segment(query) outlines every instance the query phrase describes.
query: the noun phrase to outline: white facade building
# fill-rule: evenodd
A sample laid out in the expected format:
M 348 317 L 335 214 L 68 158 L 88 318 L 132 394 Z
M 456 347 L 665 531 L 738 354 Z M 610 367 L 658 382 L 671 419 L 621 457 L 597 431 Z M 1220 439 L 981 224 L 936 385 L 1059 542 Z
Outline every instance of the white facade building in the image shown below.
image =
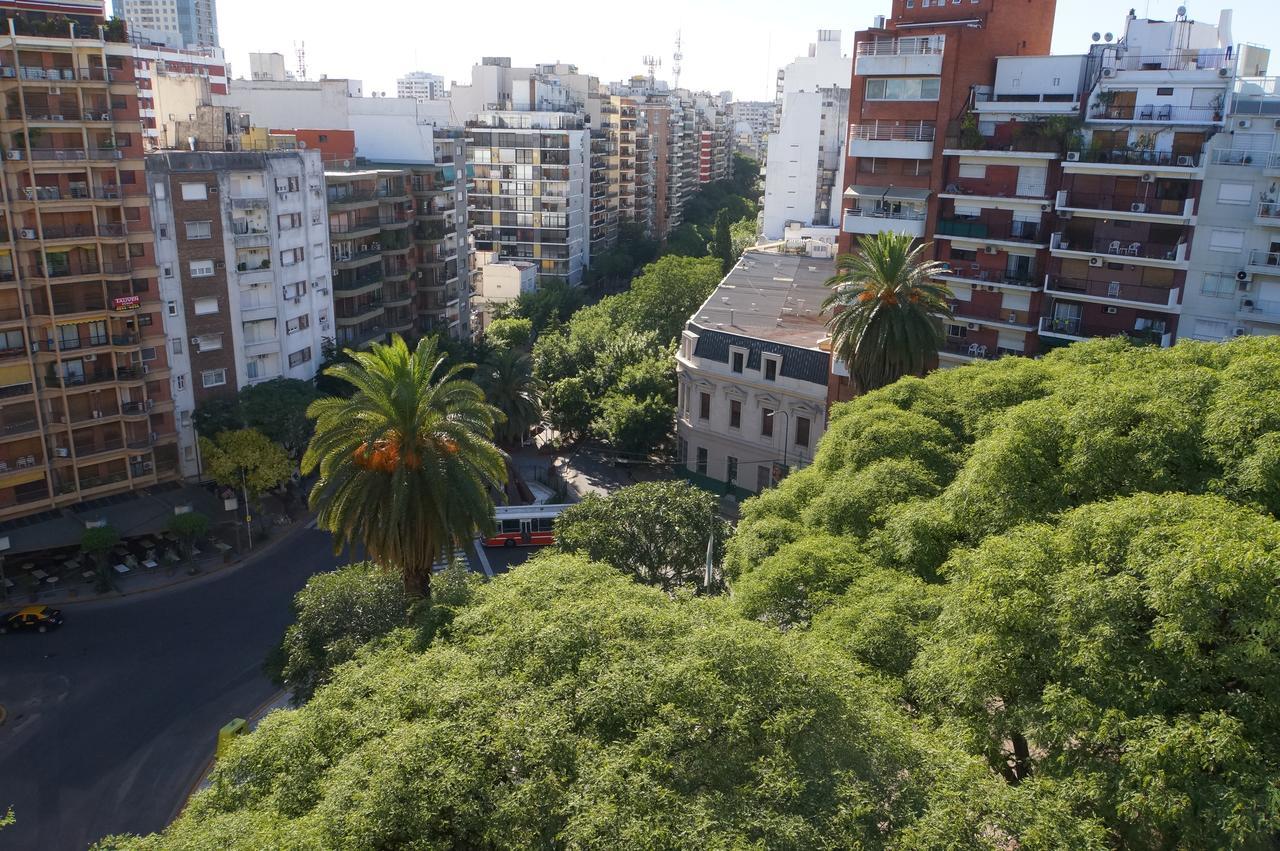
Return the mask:
M 397 79 L 397 97 L 419 100 L 439 100 L 446 98 L 446 90 L 444 78 L 439 75 L 422 72 L 411 72 Z
M 829 335 L 819 309 L 829 291 L 823 284 L 834 271 L 833 260 L 761 248 L 748 250 L 687 324 L 676 355 L 679 394 L 677 424 L 680 457 L 688 473 L 757 494 L 771 485 L 779 468 L 804 466 L 812 461 L 818 441 L 825 430 L 831 356 L 822 345 Z
M 477 252 L 477 276 L 478 288 L 472 303 L 474 313 L 477 317 L 480 328 L 488 327 L 495 307 L 516 300 L 521 294 L 535 292 L 537 285 L 538 265 L 530 261 L 499 260 L 494 252 Z
M 137 43 L 159 45 L 170 48 L 215 48 L 219 46 L 217 23 L 216 0 L 114 0 L 113 7 L 115 16 L 124 19 L 128 25 L 131 39 Z
M 232 396 L 245 386 L 279 378 L 312 380 L 321 364 L 323 343 L 333 337 L 333 305 L 327 208 L 320 151 L 256 153 L 174 152 L 148 156 L 147 175 L 151 190 L 161 297 L 166 305 L 164 324 L 169 343 L 172 389 L 179 429 L 179 456 L 184 476 L 197 474 L 196 436 L 190 417 L 196 406 L 213 398 Z
M 832 240 L 838 234 L 846 143 L 852 59 L 841 53 L 841 38 L 839 30 L 821 30 L 807 57 L 798 58 L 779 73 L 778 130 L 769 137 L 762 232 L 767 239 L 780 239 L 788 223 L 797 222 L 810 228 L 829 229 Z

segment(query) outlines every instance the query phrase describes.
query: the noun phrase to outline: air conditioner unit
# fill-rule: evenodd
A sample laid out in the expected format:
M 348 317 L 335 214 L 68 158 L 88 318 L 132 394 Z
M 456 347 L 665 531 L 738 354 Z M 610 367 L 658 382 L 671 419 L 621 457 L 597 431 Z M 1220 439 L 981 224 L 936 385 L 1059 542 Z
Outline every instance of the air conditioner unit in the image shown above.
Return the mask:
M 1195 163 L 1195 158 L 1188 155 L 1179 155 L 1176 160 L 1176 164 L 1180 167 L 1194 167 Z
M 1080 162 L 1081 153 L 1078 151 L 1070 151 L 1066 153 L 1066 161 L 1071 162 Z
M 1236 327 L 1233 331 L 1233 336 L 1238 337 L 1245 336 L 1247 333 L 1247 329 L 1240 327 Z
M 295 296 L 293 299 L 293 304 L 296 305 L 300 304 L 301 300 L 301 296 Z
M 1273 125 L 1275 129 L 1280 130 L 1280 119 L 1276 119 L 1273 124 Z
M 984 247 L 984 252 L 989 255 L 995 255 L 999 253 L 999 249 L 995 246 L 989 245 Z
M 1253 310 L 1255 306 L 1254 300 L 1250 299 L 1242 299 L 1241 305 L 1243 309 Z
M 1145 203 L 1134 202 L 1136 203 L 1131 203 L 1131 209 L 1130 207 L 1132 213 L 1145 213 L 1147 208 Z
M 1089 257 L 1089 265 L 1092 267 L 1103 267 L 1103 259 L 1100 257 Z
M 221 269 L 225 268 L 225 261 L 217 260 L 214 265 L 215 265 L 215 269 Z
M 998 292 L 1000 287 L 992 285 L 986 285 L 983 287 L 986 291 L 993 292 Z
M 110 113 L 102 113 L 100 117 L 102 121 L 110 121 L 112 117 Z
M 1114 68 L 1103 68 L 1101 74 L 1102 78 L 1113 78 L 1116 72 Z
M 69 457 L 69 449 L 65 447 L 55 447 L 53 451 L 55 456 L 59 458 L 65 458 Z
M 1154 183 L 1156 178 L 1154 174 L 1150 173 L 1146 173 L 1141 176 L 1141 182 L 1146 183 Z
M 51 87 L 48 91 L 49 95 L 57 96 L 62 94 L 60 87 Z M 51 116 L 57 120 L 61 120 L 61 115 L 57 116 Z
M 20 237 L 24 239 L 31 239 L 33 240 L 37 238 L 35 229 L 20 229 Z
M 1239 129 L 1249 129 L 1252 123 L 1250 119 L 1240 119 L 1236 121 L 1236 127 Z
M 979 328 L 978 324 L 970 322 L 969 321 L 966 325 L 967 330 L 978 330 Z
M 6 159 L 11 160 L 23 160 L 23 152 L 20 150 L 10 150 L 6 152 Z
M 1104 314 L 1113 315 L 1117 313 L 1117 308 L 1113 306 L 1108 306 L 1104 307 Z
M 1238 282 L 1246 283 L 1252 281 L 1253 277 L 1252 273 L 1251 273 L 1246 270 L 1241 270 L 1236 273 L 1235 277 Z
M 328 288 L 318 288 L 317 293 L 322 296 L 328 296 L 329 292 Z
M 1049 212 L 1053 209 L 1053 205 L 1045 203 L 1047 204 L 1041 204 L 1040 209 L 1043 214 Z
M 1010 323 L 1017 323 L 1017 312 L 1010 311 L 1007 315 L 1007 321 Z
M 85 362 L 92 362 L 96 361 L 96 354 L 85 354 L 82 359 Z
M 191 345 L 194 346 L 198 346 L 199 342 L 199 337 L 192 337 L 190 340 Z
M 207 194 L 217 194 L 219 190 L 218 189 L 218 184 L 214 183 L 207 186 Z
M 1231 69 L 1226 67 L 1218 69 L 1218 76 L 1221 78 L 1227 78 L 1231 76 Z

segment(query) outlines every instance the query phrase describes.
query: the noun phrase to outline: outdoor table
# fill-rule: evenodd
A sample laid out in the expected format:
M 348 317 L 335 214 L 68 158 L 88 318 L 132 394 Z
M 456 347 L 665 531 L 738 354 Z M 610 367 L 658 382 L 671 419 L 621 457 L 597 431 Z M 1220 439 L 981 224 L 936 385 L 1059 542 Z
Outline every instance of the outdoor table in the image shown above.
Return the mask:
M 63 562 L 64 566 L 70 570 L 76 569 L 80 567 L 80 562 L 74 559 Z
M 42 570 L 33 570 L 30 575 L 38 580 L 43 581 L 49 574 Z
M 143 566 L 147 568 L 155 568 L 159 565 L 156 561 L 150 559 L 143 561 Z
M 94 571 L 85 571 L 80 574 L 83 579 L 90 580 L 94 579 L 96 575 Z
M 232 547 L 224 542 L 219 541 L 213 546 L 220 551 L 225 552 L 232 549 Z
M 24 571 L 29 571 L 35 569 L 35 564 L 30 562 L 21 565 L 20 569 Z
M 193 546 L 190 551 L 192 557 L 198 556 L 202 554 L 202 551 L 197 548 Z
M 58 576 L 50 576 L 45 580 L 47 584 L 52 585 L 56 585 L 60 581 Z
M 123 564 L 114 564 L 114 569 L 117 573 L 124 574 L 130 571 L 129 567 Z

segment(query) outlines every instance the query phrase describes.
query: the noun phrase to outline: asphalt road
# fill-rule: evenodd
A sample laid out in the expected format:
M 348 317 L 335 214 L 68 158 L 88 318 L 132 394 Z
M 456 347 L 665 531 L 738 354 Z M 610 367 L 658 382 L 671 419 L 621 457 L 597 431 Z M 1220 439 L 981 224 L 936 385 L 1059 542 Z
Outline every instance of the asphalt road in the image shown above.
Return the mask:
M 212 752 L 218 729 L 232 718 L 245 716 L 269 700 L 276 690 L 261 672 L 261 662 L 290 622 L 290 600 L 311 574 L 336 565 L 327 533 L 304 531 L 235 571 L 161 593 L 108 603 L 67 606 L 65 627 L 53 633 L 0 635 L 0 702 L 10 715 L 0 729 L 0 812 L 12 804 L 17 823 L 0 831 L 0 849 L 81 850 L 107 834 L 157 832 L 174 816 Z

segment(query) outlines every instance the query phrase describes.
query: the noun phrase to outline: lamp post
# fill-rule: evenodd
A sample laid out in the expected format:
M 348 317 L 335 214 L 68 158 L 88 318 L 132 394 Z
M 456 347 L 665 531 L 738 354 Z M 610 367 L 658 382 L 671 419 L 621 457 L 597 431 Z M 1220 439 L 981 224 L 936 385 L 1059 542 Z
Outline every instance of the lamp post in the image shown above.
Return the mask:
M 767 416 L 772 419 L 778 415 L 782 415 L 786 417 L 786 421 L 784 435 L 784 439 L 782 463 L 785 469 L 787 466 L 787 453 L 789 441 L 789 435 L 790 417 L 788 411 L 777 410 L 770 413 Z
M 8 583 L 4 571 L 4 563 L 5 553 L 10 547 L 10 541 L 8 536 L 0 537 L 0 589 L 3 593 L 3 598 L 7 604 L 8 598 Z
M 250 552 L 252 549 L 252 535 L 250 507 L 247 492 L 247 482 L 245 470 L 242 466 L 241 470 L 242 484 L 242 489 L 245 505 L 245 521 L 248 549 Z

